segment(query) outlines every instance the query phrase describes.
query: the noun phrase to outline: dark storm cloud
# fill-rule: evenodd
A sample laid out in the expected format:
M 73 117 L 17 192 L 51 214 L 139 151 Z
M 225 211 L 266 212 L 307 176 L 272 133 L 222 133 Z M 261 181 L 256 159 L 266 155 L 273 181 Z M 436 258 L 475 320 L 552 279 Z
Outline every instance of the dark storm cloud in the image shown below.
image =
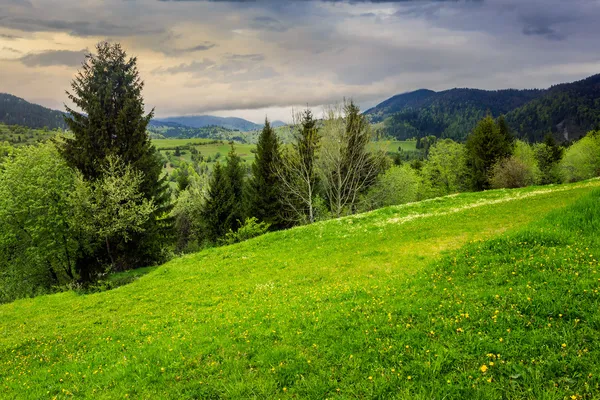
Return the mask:
M 28 54 L 20 58 L 19 61 L 26 66 L 31 67 L 65 66 L 73 67 L 73 66 L 80 66 L 85 59 L 86 50 L 77 51 L 59 50 L 51 50 L 39 53 Z
M 28 32 L 51 31 L 58 31 L 66 32 L 75 36 L 101 36 L 110 37 L 142 35 L 146 35 L 162 33 L 163 29 L 160 28 L 129 24 L 119 25 L 102 19 L 86 21 L 76 21 L 52 19 L 32 18 L 5 18 L 2 22 L 2 26 Z

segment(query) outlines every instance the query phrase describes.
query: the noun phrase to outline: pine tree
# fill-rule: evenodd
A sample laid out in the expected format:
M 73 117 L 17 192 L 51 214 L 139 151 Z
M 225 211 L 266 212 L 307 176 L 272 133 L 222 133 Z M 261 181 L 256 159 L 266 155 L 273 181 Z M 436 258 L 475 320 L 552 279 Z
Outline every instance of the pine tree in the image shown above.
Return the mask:
M 246 172 L 241 159 L 236 152 L 233 144 L 231 144 L 231 149 L 227 157 L 227 164 L 225 168 L 225 172 L 232 197 L 231 201 L 232 205 L 229 217 L 225 221 L 226 231 L 230 230 L 235 231 L 239 228 L 243 220 L 243 205 L 243 197 L 244 179 Z
M 139 75 L 136 57 L 129 58 L 119 44 L 101 42 L 96 47 L 97 54 L 89 54 L 81 69 L 72 83 L 72 93 L 67 92 L 69 98 L 82 112 L 66 107 L 68 113 L 65 120 L 74 137 L 65 140 L 60 152 L 69 165 L 79 170 L 87 181 L 94 181 L 102 177 L 105 161 L 110 156 L 115 156 L 144 175 L 140 188 L 146 200 L 152 200 L 157 207 L 145 226 L 144 232 L 137 235 L 127 243 L 120 243 L 116 247 L 124 267 L 147 265 L 159 261 L 159 255 L 165 243 L 170 221 L 161 219 L 170 209 L 170 193 L 165 178 L 161 178 L 162 162 L 158 153 L 151 144 L 146 128 L 153 115 L 153 110 L 145 115 L 142 91 L 144 85 Z
M 245 195 L 247 207 L 246 214 L 249 217 L 255 217 L 260 221 L 270 224 L 271 229 L 279 229 L 283 227 L 283 222 L 281 216 L 281 190 L 279 181 L 276 171 L 280 168 L 281 162 L 278 139 L 267 118 L 264 127 L 258 139 L 256 155 L 252 168 L 252 177 L 248 183 Z
M 226 224 L 232 213 L 234 198 L 232 191 L 232 187 L 227 180 L 229 180 L 225 170 L 218 161 L 215 163 L 209 184 L 209 188 L 205 204 L 201 214 L 204 224 L 205 230 L 204 235 L 209 242 L 214 243 L 228 232 L 229 228 Z
M 490 188 L 489 176 L 492 168 L 498 162 L 508 157 L 512 154 L 514 145 L 514 138 L 511 134 L 503 117 L 500 117 L 496 123 L 490 115 L 489 115 L 480 121 L 474 130 L 468 137 L 466 142 L 467 160 L 467 164 L 471 177 L 471 182 L 473 190 L 485 190 Z

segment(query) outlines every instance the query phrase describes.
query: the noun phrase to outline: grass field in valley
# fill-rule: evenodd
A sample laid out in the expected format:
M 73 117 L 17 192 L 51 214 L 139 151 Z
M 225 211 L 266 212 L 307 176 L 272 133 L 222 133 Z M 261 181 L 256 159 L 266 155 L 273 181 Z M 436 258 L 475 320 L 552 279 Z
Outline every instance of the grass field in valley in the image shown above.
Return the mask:
M 184 161 L 190 164 L 191 160 L 191 154 L 188 148 L 183 148 L 187 146 L 190 146 L 198 150 L 207 160 L 208 156 L 212 160 L 208 164 L 210 168 L 216 163 L 215 157 L 219 154 L 218 162 L 225 163 L 225 158 L 231 148 L 230 144 L 226 141 L 220 141 L 220 143 L 213 143 L 215 139 L 153 139 L 152 142 L 159 152 L 166 158 L 166 153 L 168 150 L 171 154 L 170 158 L 175 161 L 173 166 L 176 167 L 178 163 Z M 382 148 L 389 152 L 398 152 L 399 147 L 406 151 L 416 151 L 416 141 L 385 141 L 378 144 L 373 144 L 371 148 Z M 256 148 L 256 144 L 242 143 L 235 142 L 234 145 L 237 153 L 246 164 L 250 165 L 254 159 L 254 154 L 251 150 Z M 181 156 L 176 157 L 172 154 L 175 147 L 182 147 L 182 151 Z M 167 162 L 166 172 L 170 173 L 174 168 Z
M 269 234 L 237 245 L 212 249 L 175 259 L 130 284 L 110 291 L 87 295 L 70 292 L 17 301 L 0 307 L 0 398 L 174 398 L 336 398 L 569 399 L 596 398 L 600 392 L 599 240 L 596 235 L 600 226 L 600 180 L 577 184 L 464 194 L 395 207 Z

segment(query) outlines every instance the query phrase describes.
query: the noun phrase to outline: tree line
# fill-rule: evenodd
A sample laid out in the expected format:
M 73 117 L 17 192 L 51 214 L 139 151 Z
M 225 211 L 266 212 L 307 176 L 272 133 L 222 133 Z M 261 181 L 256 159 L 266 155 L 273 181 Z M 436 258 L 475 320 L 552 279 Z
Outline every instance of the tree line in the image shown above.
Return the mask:
M 429 137 L 418 141 L 425 158 L 403 162 L 400 158 L 390 159 L 382 148 L 372 147 L 377 134 L 352 100 L 328 108 L 319 120 L 307 109 L 294 114 L 291 143 L 283 145 L 267 119 L 258 139 L 253 165 L 246 166 L 233 146 L 223 161 L 217 161 L 212 171 L 186 166 L 186 171 L 178 171 L 177 189 L 171 190 L 162 169 L 164 161 L 151 143 L 146 128 L 154 112 L 145 113 L 142 94 L 143 86 L 135 58 L 129 58 L 119 44 L 100 43 L 73 80 L 69 97 L 78 110 L 67 107 L 66 123 L 70 132 L 42 144 L 17 148 L 0 143 L 0 302 L 74 287 L 87 287 L 108 273 L 162 263 L 175 255 L 211 246 L 235 243 L 268 232 L 388 206 L 466 191 L 575 181 L 600 175 L 600 133 L 594 132 L 565 150 L 549 136 L 544 142 L 533 145 L 515 140 L 503 118 L 484 117 L 463 143 Z

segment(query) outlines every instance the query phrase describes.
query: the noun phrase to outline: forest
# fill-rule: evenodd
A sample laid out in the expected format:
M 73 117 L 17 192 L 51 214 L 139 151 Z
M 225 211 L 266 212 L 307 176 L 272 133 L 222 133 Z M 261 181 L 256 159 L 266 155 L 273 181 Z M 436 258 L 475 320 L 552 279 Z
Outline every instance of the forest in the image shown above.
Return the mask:
M 204 143 L 226 147 L 211 157 L 211 169 L 195 147 L 164 147 L 159 152 L 150 139 L 152 112 L 144 112 L 143 83 L 134 58 L 130 58 L 119 44 L 99 43 L 73 81 L 69 96 L 76 108 L 67 108 L 65 116 L 66 132 L 57 132 L 18 146 L 14 139 L 14 128 L 4 128 L 13 138 L 0 144 L 0 282 L 0 302 L 71 289 L 86 291 L 99 290 L 111 274 L 163 263 L 177 255 L 239 242 L 270 232 L 392 206 L 464 192 L 576 182 L 600 175 L 600 131 L 591 131 L 578 141 L 561 145 L 549 131 L 541 141 L 531 143 L 517 138 L 509 123 L 511 115 L 495 117 L 475 112 L 458 136 L 466 138 L 464 142 L 433 136 L 418 137 L 417 151 L 389 151 L 378 130 L 351 100 L 328 107 L 322 119 L 317 119 L 309 109 L 295 113 L 285 143 L 266 119 L 247 163 L 240 156 L 240 144 L 233 141 Z M 191 151 L 191 161 L 175 165 L 165 158 L 182 151 Z M 169 175 L 163 170 L 170 163 Z

